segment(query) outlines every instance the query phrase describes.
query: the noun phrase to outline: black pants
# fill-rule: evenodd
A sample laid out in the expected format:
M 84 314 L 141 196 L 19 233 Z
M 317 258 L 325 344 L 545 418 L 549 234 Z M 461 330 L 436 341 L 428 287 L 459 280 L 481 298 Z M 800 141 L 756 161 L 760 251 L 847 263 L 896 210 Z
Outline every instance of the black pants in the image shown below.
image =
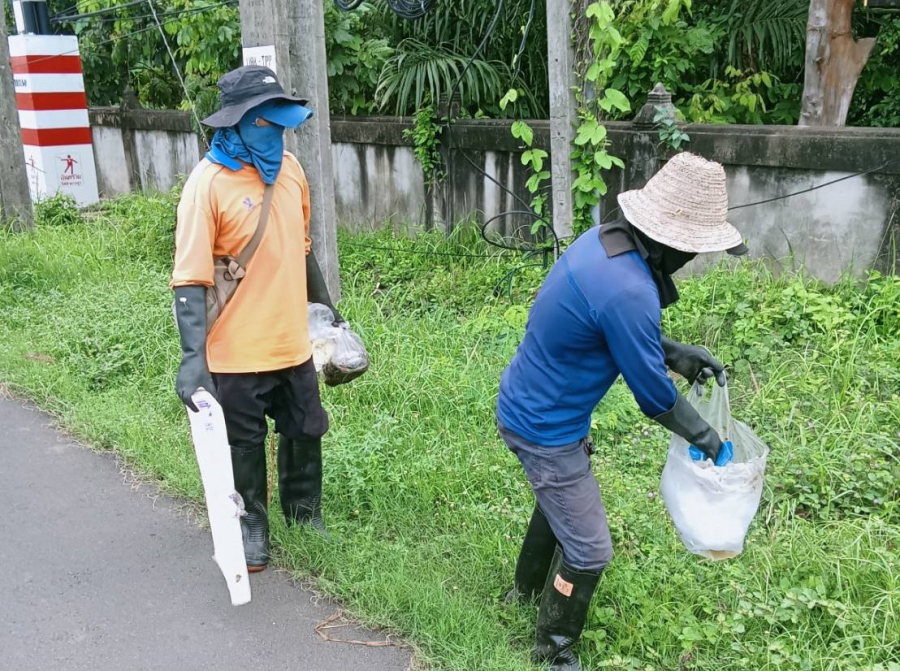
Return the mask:
M 214 373 L 218 399 L 223 409 L 229 442 L 232 447 L 246 449 L 256 448 L 264 444 L 267 432 L 266 416 L 271 417 L 275 422 L 276 432 L 292 439 L 321 438 L 328 431 L 328 416 L 321 403 L 318 381 L 313 361 L 311 360 L 292 368 L 262 373 Z

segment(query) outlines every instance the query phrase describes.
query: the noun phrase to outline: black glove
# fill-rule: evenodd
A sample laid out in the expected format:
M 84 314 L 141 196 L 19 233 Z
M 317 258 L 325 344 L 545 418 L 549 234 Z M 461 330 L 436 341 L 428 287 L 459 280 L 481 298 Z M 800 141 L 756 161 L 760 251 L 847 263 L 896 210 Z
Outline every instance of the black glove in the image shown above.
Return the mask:
M 201 387 L 215 397 L 215 386 L 207 365 L 206 352 L 207 325 L 206 320 L 206 287 L 192 285 L 175 288 L 175 313 L 181 340 L 182 358 L 175 384 L 177 393 L 183 402 L 191 411 L 198 412 L 191 397 Z
M 706 454 L 706 456 L 715 462 L 722 444 L 720 437 L 714 429 L 704 420 L 690 403 L 679 394 L 674 407 L 669 411 L 653 418 L 658 423 L 683 438 Z
M 663 336 L 662 345 L 665 355 L 665 362 L 669 369 L 677 373 L 692 383 L 696 380 L 703 384 L 711 377 L 715 376 L 720 387 L 725 386 L 726 382 L 723 365 L 717 360 L 703 347 L 683 344 Z
M 333 313 L 335 318 L 334 325 L 337 326 L 347 323 L 334 306 L 331 301 L 327 286 L 316 258 L 314 252 L 310 251 L 306 260 L 306 270 L 307 282 L 308 302 L 322 304 L 330 308 Z

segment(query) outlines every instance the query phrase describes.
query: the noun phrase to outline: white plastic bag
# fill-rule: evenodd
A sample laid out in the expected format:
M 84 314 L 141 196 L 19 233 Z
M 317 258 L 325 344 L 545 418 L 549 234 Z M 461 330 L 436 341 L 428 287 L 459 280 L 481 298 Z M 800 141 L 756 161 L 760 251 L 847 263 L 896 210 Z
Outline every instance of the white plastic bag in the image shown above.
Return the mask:
M 723 441 L 732 440 L 735 460 L 723 467 L 717 467 L 709 460 L 693 461 L 689 453 L 689 443 L 673 433 L 662 477 L 661 493 L 672 520 L 684 544 L 690 552 L 715 560 L 731 558 L 741 553 L 748 528 L 758 508 L 762 491 L 768 448 L 748 426 L 731 418 L 727 389 L 714 384 L 708 398 L 704 398 L 704 386 L 695 382 L 687 399 L 719 434 Z
M 325 364 L 331 357 L 335 349 L 337 330 L 333 325 L 334 317 L 332 310 L 323 304 L 308 303 L 308 321 L 310 338 L 312 343 L 314 365 L 317 372 L 321 372 Z
M 347 383 L 366 372 L 369 366 L 369 357 L 360 337 L 347 326 L 334 326 L 334 313 L 325 305 L 310 302 L 309 307 L 309 330 L 312 343 L 314 364 L 317 371 L 322 373 L 325 383 L 331 386 Z

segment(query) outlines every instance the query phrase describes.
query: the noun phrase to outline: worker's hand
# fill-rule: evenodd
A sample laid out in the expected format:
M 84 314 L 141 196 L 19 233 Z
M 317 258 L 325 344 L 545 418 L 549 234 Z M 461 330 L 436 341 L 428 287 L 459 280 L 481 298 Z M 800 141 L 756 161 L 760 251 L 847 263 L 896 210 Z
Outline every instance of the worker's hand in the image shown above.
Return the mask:
M 215 398 L 216 394 L 216 388 L 211 375 L 205 366 L 205 362 L 195 357 L 183 357 L 176 379 L 176 392 L 184 404 L 195 413 L 198 409 L 193 401 L 192 396 L 201 388 L 208 392 Z
M 709 427 L 702 433 L 694 437 L 692 444 L 703 452 L 705 456 L 715 463 L 717 459 L 723 443 L 715 430 Z
M 656 422 L 685 439 L 689 444 L 697 447 L 709 458 L 715 462 L 722 446 L 722 441 L 717 432 L 704 420 L 690 403 L 679 394 L 672 409 L 653 418 Z
M 665 355 L 665 361 L 669 369 L 677 373 L 692 383 L 697 381 L 704 385 L 708 379 L 715 376 L 720 387 L 725 386 L 726 382 L 723 365 L 716 359 L 703 347 L 682 344 L 663 336 L 662 344 Z

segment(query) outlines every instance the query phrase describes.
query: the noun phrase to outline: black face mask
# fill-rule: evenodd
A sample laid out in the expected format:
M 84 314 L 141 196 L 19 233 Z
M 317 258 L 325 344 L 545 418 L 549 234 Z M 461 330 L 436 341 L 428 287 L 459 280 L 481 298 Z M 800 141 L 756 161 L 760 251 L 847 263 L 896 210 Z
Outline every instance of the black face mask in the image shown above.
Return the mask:
M 684 252 L 670 248 L 663 253 L 659 268 L 660 271 L 665 274 L 670 275 L 675 273 L 696 257 L 697 253 Z

